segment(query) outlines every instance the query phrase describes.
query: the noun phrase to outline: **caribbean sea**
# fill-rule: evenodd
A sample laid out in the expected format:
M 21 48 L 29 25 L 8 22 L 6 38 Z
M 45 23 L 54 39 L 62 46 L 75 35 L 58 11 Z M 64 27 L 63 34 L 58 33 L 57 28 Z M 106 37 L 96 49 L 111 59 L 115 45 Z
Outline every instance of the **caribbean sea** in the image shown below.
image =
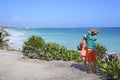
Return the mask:
M 81 40 L 83 35 L 87 34 L 88 30 L 88 28 L 6 28 L 6 30 L 12 35 L 8 37 L 10 41 L 9 44 L 9 45 L 15 49 L 23 48 L 22 47 L 23 44 L 28 38 L 29 37 L 33 35 L 36 35 L 42 37 L 45 41 L 46 42 L 51 42 L 61 44 L 59 45 L 64 46 L 68 49 L 74 50 L 78 49 L 76 48 L 78 44 L 79 44 Z M 97 27 L 92 29 L 96 29 L 100 31 L 100 33 L 97 37 L 98 39 L 97 38 L 97 43 L 101 44 L 105 47 L 106 47 L 108 51 L 116 52 L 120 52 L 120 29 L 118 26 L 117 28 L 111 27 Z

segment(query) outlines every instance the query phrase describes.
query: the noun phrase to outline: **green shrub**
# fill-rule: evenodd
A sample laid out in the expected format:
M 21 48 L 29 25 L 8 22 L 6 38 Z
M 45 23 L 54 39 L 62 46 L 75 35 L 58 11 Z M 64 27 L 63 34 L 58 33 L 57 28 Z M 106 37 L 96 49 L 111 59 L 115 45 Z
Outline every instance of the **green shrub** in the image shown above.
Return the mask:
M 10 40 L 5 37 L 9 36 L 11 35 L 7 32 L 7 31 L 2 28 L 0 28 L 0 47 L 3 48 L 1 47 L 5 48 L 3 47 L 8 46 L 8 42 Z
M 4 49 L 1 45 L 0 47 L 0 50 Z
M 105 47 L 100 44 L 97 44 L 96 49 L 97 54 L 97 58 L 103 59 L 102 58 L 107 54 L 105 54 L 107 50 Z
M 32 59 L 34 59 L 38 58 L 38 57 L 36 53 L 28 53 L 28 57 Z
M 103 60 L 99 60 L 98 59 L 97 64 L 103 73 L 107 74 L 111 77 L 112 77 L 117 80 L 120 80 L 120 61 L 116 60 L 108 61 Z
M 76 51 L 72 50 L 67 50 L 63 56 L 63 60 L 68 61 L 74 60 L 78 62 L 79 59 L 80 61 L 80 53 Z
M 27 57 L 28 53 L 39 53 L 39 49 L 44 47 L 45 43 L 43 39 L 40 37 L 36 36 L 32 35 L 34 36 L 29 37 L 27 41 L 25 41 L 22 48 L 24 49 L 22 50 L 25 57 L 26 55 Z
M 34 35 L 29 38 L 28 39 L 25 43 L 24 41 L 24 45 L 26 46 L 30 45 L 31 46 L 35 49 L 38 49 L 43 47 L 45 43 L 43 39 L 41 37 L 35 36 Z
M 81 56 L 79 52 L 72 50 L 70 52 L 72 57 L 71 58 L 71 59 L 76 61 L 77 62 L 81 62 Z
M 24 42 L 23 48 L 23 52 L 24 56 L 31 58 L 38 58 L 38 59 L 50 61 L 51 60 L 62 60 L 67 61 L 74 60 L 78 62 L 79 60 L 80 62 L 80 56 L 78 52 L 73 50 L 68 50 L 63 46 L 58 45 L 60 44 L 54 43 L 45 43 L 43 39 L 40 37 L 34 36 L 30 36 L 32 37 L 28 38 L 28 40 Z
M 64 60 L 64 56 L 67 52 L 68 50 L 63 46 L 58 45 L 60 44 L 52 43 L 47 43 L 45 47 L 45 52 L 44 50 L 45 54 L 53 55 L 51 56 L 51 60 Z
M 108 50 L 106 48 L 100 44 L 97 44 L 96 50 L 97 52 L 97 57 L 98 61 L 97 59 L 97 65 L 103 73 L 104 73 L 113 78 L 117 80 L 120 80 L 120 61 L 116 60 L 114 60 L 114 59 L 110 61 L 104 59 L 102 58 L 106 56 L 105 52 Z

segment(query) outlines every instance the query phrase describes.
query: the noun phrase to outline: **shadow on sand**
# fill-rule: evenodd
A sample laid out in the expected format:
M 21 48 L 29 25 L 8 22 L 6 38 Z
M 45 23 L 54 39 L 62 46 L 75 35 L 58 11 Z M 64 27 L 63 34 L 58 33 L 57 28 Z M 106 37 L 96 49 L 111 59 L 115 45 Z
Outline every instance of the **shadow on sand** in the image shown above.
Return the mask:
M 94 73 L 100 77 L 98 78 L 101 78 L 102 80 L 115 80 L 110 78 L 110 79 L 106 76 L 106 75 L 101 72 L 99 68 L 96 68 L 96 71 L 98 72 Z M 72 67 L 73 67 L 81 71 L 84 71 L 84 67 L 83 64 L 75 63 L 74 63 L 69 66 Z M 89 67 L 88 66 L 87 64 L 87 71 Z M 86 74 L 87 74 L 87 73 L 86 72 Z M 91 73 L 90 72 L 90 74 L 91 74 Z
M 83 64 L 74 63 L 69 67 L 73 67 L 82 71 L 84 71 L 84 67 Z

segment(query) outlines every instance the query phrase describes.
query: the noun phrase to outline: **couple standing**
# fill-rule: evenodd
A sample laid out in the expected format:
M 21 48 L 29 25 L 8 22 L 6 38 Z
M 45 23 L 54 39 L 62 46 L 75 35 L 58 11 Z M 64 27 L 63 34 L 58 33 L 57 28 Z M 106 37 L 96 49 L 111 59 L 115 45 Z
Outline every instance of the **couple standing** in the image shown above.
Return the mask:
M 100 33 L 99 32 L 98 30 L 89 29 L 88 32 L 88 34 L 83 36 L 82 38 L 82 42 L 79 44 L 82 46 L 81 55 L 82 59 L 84 63 L 84 70 L 87 71 L 88 73 L 96 73 L 96 39 L 97 41 L 96 35 Z M 87 62 L 88 62 L 89 68 L 88 72 L 87 70 L 86 63 Z

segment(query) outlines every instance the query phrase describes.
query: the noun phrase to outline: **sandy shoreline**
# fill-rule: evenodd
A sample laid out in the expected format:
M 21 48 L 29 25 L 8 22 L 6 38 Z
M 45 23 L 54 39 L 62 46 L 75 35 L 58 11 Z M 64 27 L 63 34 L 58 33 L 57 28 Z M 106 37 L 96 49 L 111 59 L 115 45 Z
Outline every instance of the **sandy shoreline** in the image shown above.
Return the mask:
M 83 70 L 82 64 L 80 64 L 73 62 L 56 61 L 46 61 L 36 60 L 24 59 L 22 53 L 13 51 L 0 50 L 0 80 L 103 80 L 101 75 L 98 74 L 100 73 L 94 74 L 88 74 L 85 72 Z

